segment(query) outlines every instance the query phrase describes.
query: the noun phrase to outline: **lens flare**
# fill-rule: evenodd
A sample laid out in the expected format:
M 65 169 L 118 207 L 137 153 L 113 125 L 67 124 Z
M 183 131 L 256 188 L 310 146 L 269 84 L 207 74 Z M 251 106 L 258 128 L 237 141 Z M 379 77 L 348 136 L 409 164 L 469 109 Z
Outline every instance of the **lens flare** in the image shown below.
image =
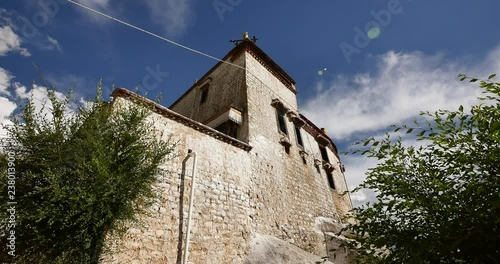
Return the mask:
M 379 27 L 374 27 L 370 29 L 367 33 L 368 38 L 373 39 L 375 39 L 379 37 L 381 31 Z
M 324 68 L 319 70 L 317 71 L 319 72 L 317 72 L 319 76 L 324 75 L 326 73 L 327 69 L 328 68 Z

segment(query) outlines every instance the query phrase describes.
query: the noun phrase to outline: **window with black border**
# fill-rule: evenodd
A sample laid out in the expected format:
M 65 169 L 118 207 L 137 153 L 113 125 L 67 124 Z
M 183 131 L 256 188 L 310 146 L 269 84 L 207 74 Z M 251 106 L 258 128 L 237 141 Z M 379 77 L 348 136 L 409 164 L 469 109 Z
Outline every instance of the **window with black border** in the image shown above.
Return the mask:
M 208 96 L 209 84 L 206 84 L 200 88 L 201 91 L 200 104 L 202 104 L 206 102 Z
M 297 145 L 301 148 L 303 149 L 304 147 L 301 133 L 300 128 L 296 125 L 294 125 L 295 132 Z
M 323 161 L 330 162 L 330 160 L 329 160 L 326 148 L 323 146 L 319 145 L 320 150 Z
M 332 189 L 336 189 L 334 182 L 333 176 L 332 173 L 328 172 L 326 172 L 327 177 L 329 185 L 330 188 Z
M 276 109 L 276 115 L 277 119 L 278 127 L 279 132 L 284 133 L 282 134 L 288 135 L 288 133 L 285 118 L 285 112 L 284 114 L 282 110 Z

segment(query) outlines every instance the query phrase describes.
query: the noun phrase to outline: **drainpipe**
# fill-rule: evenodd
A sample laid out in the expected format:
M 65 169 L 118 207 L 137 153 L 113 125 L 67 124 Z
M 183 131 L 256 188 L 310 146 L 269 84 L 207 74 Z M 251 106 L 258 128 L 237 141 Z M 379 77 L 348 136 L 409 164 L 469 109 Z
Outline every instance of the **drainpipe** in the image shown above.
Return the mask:
M 343 165 L 339 160 L 338 165 L 339 163 L 339 168 L 343 176 L 344 180 L 344 181 L 348 195 L 350 204 L 351 206 L 351 210 L 353 207 L 351 197 L 349 189 L 345 176 L 344 171 L 343 171 L 341 166 L 343 166 Z
M 184 254 L 183 264 L 186 264 L 188 259 L 189 247 L 190 239 L 190 235 L 192 212 L 194 196 L 195 188 L 195 180 L 196 164 L 197 166 L 196 159 L 196 153 L 189 149 L 188 152 L 188 156 L 186 157 L 186 161 L 191 157 L 193 157 L 192 179 L 192 183 L 191 187 L 189 203 L 188 218 L 187 222 L 186 239 L 184 250 Z

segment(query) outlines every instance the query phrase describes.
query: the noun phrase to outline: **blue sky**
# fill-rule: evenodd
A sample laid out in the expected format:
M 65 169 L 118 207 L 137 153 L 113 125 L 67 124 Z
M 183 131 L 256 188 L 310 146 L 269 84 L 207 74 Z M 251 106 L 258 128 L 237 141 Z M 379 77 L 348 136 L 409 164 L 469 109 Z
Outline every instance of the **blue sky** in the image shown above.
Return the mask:
M 221 59 L 233 46 L 228 40 L 241 38 L 241 33 L 246 31 L 259 38 L 258 45 L 296 80 L 301 111 L 322 127 L 326 127 L 340 148 L 345 150 L 348 144 L 362 137 L 384 134 L 390 124 L 398 124 L 412 119 L 421 110 L 433 110 L 474 104 L 476 93 L 472 86 L 457 82 L 456 75 L 461 72 L 482 77 L 500 71 L 500 28 L 500 1 L 491 0 L 467 1 L 463 0 L 421 1 L 416 0 L 346 1 L 317 1 L 181 0 L 120 1 L 115 0 L 79 0 L 79 2 L 155 33 Z M 31 89 L 37 99 L 43 101 L 46 95 L 40 87 L 31 85 L 33 80 L 40 85 L 40 77 L 31 64 L 37 64 L 43 78 L 55 85 L 58 91 L 65 92 L 73 82 L 76 96 L 87 97 L 93 95 L 97 81 L 103 77 L 106 92 L 110 92 L 113 85 L 133 89 L 155 70 L 161 72 L 154 82 L 143 86 L 151 98 L 160 92 L 163 96 L 162 104 L 168 106 L 217 62 L 185 50 L 84 10 L 62 0 L 20 1 L 3 1 L 0 5 L 0 122 L 5 123 L 7 118 L 17 107 L 15 96 L 25 98 Z M 375 162 L 359 157 L 342 157 L 348 169 L 346 177 L 352 187 L 363 179 L 364 170 Z M 370 194 L 362 192 L 353 198 L 357 202 L 371 199 Z

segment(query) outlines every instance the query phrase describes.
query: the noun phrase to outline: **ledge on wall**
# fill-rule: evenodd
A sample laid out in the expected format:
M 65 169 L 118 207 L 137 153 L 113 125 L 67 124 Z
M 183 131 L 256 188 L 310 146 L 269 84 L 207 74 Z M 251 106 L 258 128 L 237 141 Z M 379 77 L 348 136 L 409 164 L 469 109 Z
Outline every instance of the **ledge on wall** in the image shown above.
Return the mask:
M 335 168 L 331 163 L 324 161 L 323 162 L 323 167 L 327 173 L 330 173 L 334 171 L 335 169 Z
M 182 124 L 216 139 L 244 150 L 248 152 L 253 148 L 246 143 L 220 132 L 210 127 L 188 118 L 165 107 L 159 104 L 139 95 L 124 88 L 117 88 L 112 92 L 113 101 L 113 105 L 117 98 L 122 98 L 144 106 L 150 110 L 167 118 L 178 123 Z
M 304 126 L 305 125 L 305 121 L 301 118 L 300 117 L 298 113 L 294 111 L 290 110 L 286 113 L 286 114 L 290 121 L 295 124 L 299 128 Z
M 289 112 L 289 109 L 285 106 L 283 102 L 282 102 L 278 99 L 273 99 L 271 103 L 271 105 L 280 111 L 283 111 L 281 112 L 285 113 Z
M 328 146 L 330 142 L 328 138 L 325 136 L 321 134 L 319 134 L 316 138 L 317 142 L 322 146 Z
M 289 137 L 283 136 L 282 135 L 279 142 L 281 142 L 279 143 L 286 147 L 290 147 L 291 145 L 291 143 L 288 138 Z
M 285 150 L 285 151 L 288 155 L 290 153 L 290 149 L 291 145 L 292 145 L 287 136 L 281 136 L 279 143 L 284 146 Z

